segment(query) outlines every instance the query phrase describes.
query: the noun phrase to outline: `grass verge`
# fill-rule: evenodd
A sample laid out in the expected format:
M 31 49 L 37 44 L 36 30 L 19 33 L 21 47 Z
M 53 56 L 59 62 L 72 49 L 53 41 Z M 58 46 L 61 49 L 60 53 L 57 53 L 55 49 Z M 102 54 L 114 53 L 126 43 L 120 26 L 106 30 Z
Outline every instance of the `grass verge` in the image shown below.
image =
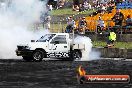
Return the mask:
M 81 11 L 83 12 L 72 11 L 72 8 L 65 8 L 63 9 L 52 10 L 51 12 L 51 15 L 70 15 L 83 14 L 89 14 L 93 12 L 93 10 Z
M 114 45 L 115 43 L 115 48 L 121 48 L 132 49 L 132 42 L 115 42 Z M 106 46 L 106 42 L 98 41 L 94 41 L 93 42 L 92 41 L 93 47 L 102 47 Z

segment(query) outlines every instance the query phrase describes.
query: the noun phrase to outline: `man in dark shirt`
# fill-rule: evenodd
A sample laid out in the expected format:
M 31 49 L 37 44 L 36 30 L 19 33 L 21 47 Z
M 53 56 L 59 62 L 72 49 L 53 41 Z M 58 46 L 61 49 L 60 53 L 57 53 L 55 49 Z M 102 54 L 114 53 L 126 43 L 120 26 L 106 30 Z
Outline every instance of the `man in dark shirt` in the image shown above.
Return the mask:
M 121 29 L 122 31 L 122 23 L 124 19 L 124 15 L 120 12 L 120 9 L 118 9 L 117 8 L 116 13 L 113 17 L 112 19 L 115 23 L 115 26 L 113 28 L 115 33 L 116 32 L 117 33 L 118 31 L 119 33 Z
M 116 13 L 112 19 L 115 23 L 115 26 L 122 26 L 122 22 L 124 18 L 124 16 L 120 11 L 120 9 L 118 9 L 117 8 Z
M 132 26 L 132 19 L 130 15 L 128 15 L 126 21 L 126 26 Z
M 83 18 L 80 18 L 79 25 L 78 24 L 79 28 L 83 28 L 87 27 L 87 23 L 85 17 L 81 17 Z
M 126 25 L 124 26 L 125 30 L 124 29 L 125 33 L 130 32 L 132 31 L 131 28 L 132 30 L 132 19 L 130 15 L 128 15 L 126 21 Z
M 86 17 L 81 17 L 83 18 L 80 18 L 78 27 L 84 34 L 85 32 L 85 31 L 87 28 L 87 22 L 85 18 Z

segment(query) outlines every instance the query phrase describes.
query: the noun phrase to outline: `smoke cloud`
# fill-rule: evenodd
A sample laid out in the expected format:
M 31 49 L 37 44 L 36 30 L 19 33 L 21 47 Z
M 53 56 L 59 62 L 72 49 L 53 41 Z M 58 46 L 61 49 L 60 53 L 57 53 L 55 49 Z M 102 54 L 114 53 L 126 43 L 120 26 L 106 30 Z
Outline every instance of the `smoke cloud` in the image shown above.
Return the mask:
M 92 46 L 92 42 L 90 38 L 85 36 L 78 36 L 76 37 L 74 42 L 77 43 L 85 44 L 85 50 L 82 50 L 82 57 L 80 61 L 86 61 L 95 60 L 100 58 L 100 52 L 96 51 L 93 51 L 92 48 L 93 44 Z
M 37 35 L 41 33 L 45 34 L 44 33 L 46 32 L 36 32 L 32 31 L 33 29 L 34 28 L 30 28 L 37 22 L 39 22 L 41 12 L 45 11 L 47 11 L 43 9 L 46 7 L 44 7 L 46 3 L 42 2 L 39 0 L 9 0 L 4 2 L 0 2 L 0 58 L 3 59 L 16 58 L 15 51 L 16 48 L 18 44 L 23 44 L 29 42 L 30 42 L 31 39 L 34 39 L 39 36 Z

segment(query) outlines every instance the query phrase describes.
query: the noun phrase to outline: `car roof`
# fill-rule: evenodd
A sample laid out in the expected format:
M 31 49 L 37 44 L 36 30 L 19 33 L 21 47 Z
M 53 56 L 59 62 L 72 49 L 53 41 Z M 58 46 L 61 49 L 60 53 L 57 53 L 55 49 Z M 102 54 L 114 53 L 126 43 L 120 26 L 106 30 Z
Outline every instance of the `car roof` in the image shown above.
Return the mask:
M 49 33 L 47 34 L 51 34 L 62 35 L 70 35 L 67 33 Z

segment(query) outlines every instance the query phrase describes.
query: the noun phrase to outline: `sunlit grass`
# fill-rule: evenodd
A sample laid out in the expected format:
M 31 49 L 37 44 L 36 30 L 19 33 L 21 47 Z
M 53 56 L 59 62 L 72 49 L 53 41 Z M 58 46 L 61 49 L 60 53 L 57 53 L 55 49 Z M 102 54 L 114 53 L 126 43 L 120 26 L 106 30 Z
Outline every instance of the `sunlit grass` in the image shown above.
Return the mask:
M 115 43 L 115 48 L 121 48 L 132 49 L 132 42 L 115 42 L 114 45 Z M 92 43 L 94 48 L 95 47 L 105 47 L 106 46 L 106 42 L 98 41 L 94 41 Z
M 83 12 L 72 11 L 72 8 L 65 8 L 63 9 L 52 10 L 51 12 L 51 15 L 68 15 L 73 14 L 71 15 L 75 14 L 73 15 L 80 14 L 89 14 L 93 12 L 93 10 L 81 11 Z

